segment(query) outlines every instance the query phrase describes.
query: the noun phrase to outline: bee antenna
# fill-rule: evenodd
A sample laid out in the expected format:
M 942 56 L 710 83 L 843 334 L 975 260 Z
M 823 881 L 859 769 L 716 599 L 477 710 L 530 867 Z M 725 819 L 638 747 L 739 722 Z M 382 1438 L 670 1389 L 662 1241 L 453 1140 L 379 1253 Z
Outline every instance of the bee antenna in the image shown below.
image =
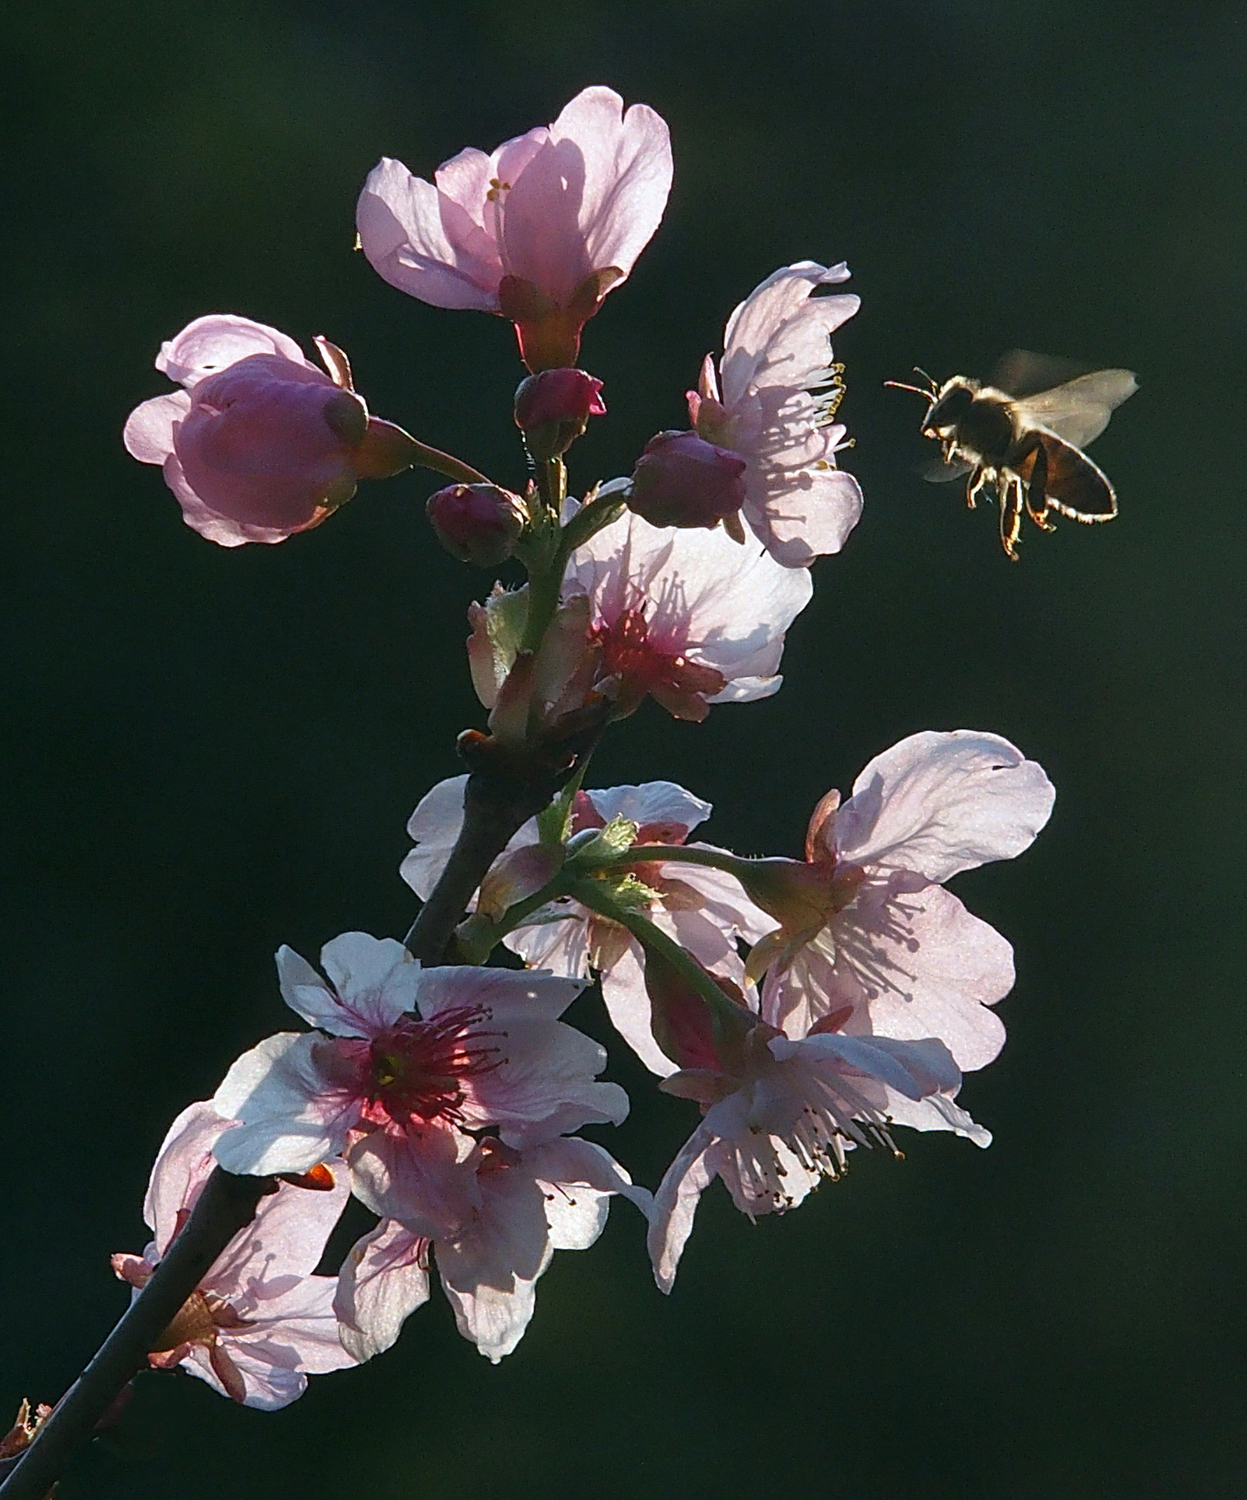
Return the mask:
M 884 387 L 902 389 L 918 394 L 928 401 L 932 399 L 933 395 L 933 391 L 924 389 L 916 386 L 901 382 L 890 380 L 883 382 Z
M 929 373 L 921 367 L 913 366 L 914 371 L 928 381 L 932 391 L 938 390 L 937 383 Z

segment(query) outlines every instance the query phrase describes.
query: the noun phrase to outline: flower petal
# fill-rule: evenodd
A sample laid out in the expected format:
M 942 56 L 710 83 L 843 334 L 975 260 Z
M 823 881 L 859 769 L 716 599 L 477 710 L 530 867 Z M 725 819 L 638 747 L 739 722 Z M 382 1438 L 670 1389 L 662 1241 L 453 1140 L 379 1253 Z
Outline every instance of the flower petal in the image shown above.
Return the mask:
M 445 779 L 433 787 L 421 800 L 408 821 L 407 831 L 416 845 L 403 861 L 400 871 L 402 877 L 422 899 L 427 899 L 442 872 L 462 828 L 467 775 Z M 505 848 L 509 851 L 540 841 L 535 820 L 530 818 L 516 833 Z
M 372 267 L 391 285 L 434 306 L 497 311 L 497 289 L 503 270 L 494 238 L 440 187 L 413 176 L 400 161 L 384 157 L 369 175 L 357 204 L 356 220 L 361 248 Z M 458 157 L 440 169 L 453 183 L 465 164 Z M 483 153 L 463 153 L 474 167 Z
M 695 796 L 677 784 L 665 781 L 656 781 L 637 785 L 627 785 L 588 791 L 587 796 L 606 823 L 617 817 L 633 821 L 643 828 L 647 825 L 670 824 L 690 831 L 708 818 L 712 810 L 711 804 Z M 677 842 L 674 838 L 664 842 Z
M 355 1144 L 348 1155 L 355 1195 L 373 1212 L 384 1218 L 397 1220 L 407 1231 L 430 1239 L 458 1233 L 478 1208 L 480 1196 L 474 1170 L 465 1163 L 474 1146 L 471 1138 L 457 1131 L 432 1125 L 422 1129 L 409 1129 L 401 1135 L 376 1130 Z
M 239 1126 L 222 1134 L 213 1151 L 221 1165 L 231 1172 L 259 1175 L 304 1171 L 341 1152 L 349 1131 L 359 1118 L 361 1098 L 354 1089 L 329 1078 L 317 1061 L 322 1049 L 334 1046 L 312 1033 L 283 1033 L 270 1037 L 241 1056 L 231 1067 L 213 1099 L 212 1106 L 223 1118 L 239 1121 Z
M 634 1184 L 627 1173 L 602 1146 L 576 1137 L 564 1137 L 539 1146 L 524 1154 L 524 1163 L 545 1191 L 545 1211 L 550 1230 L 550 1242 L 554 1249 L 586 1250 L 594 1243 L 606 1223 L 609 1196 L 616 1194 L 626 1197 L 648 1218 L 654 1204 L 650 1192 Z
M 173 430 L 190 409 L 190 398 L 183 390 L 156 397 L 143 402 L 130 414 L 123 431 L 123 442 L 128 452 L 141 462 L 162 465 L 173 451 Z
M 166 1134 L 154 1163 L 143 1207 L 144 1220 L 153 1232 L 157 1252 L 162 1257 L 179 1225 L 179 1215 L 193 1206 L 216 1164 L 211 1148 L 228 1125 L 208 1102 L 196 1102 L 180 1112 Z
M 339 1335 L 343 1347 L 361 1363 L 393 1346 L 406 1319 L 429 1299 L 428 1240 L 410 1232 L 395 1220 L 385 1219 L 353 1246 L 342 1265 L 333 1306 L 340 1324 Z
M 775 271 L 734 310 L 726 326 L 720 372 L 725 406 L 735 408 L 751 388 L 777 386 L 806 390 L 828 366 L 828 336 L 858 310 L 861 300 L 855 296 L 811 297 L 811 292 L 820 285 L 844 282 L 850 275 L 844 262 L 828 268 L 806 260 Z
M 617 267 L 625 278 L 662 219 L 671 185 L 673 170 L 669 131 L 661 117 L 647 105 L 635 104 L 624 111 L 621 97 L 608 87 L 594 85 L 582 91 L 562 111 L 549 130 L 553 142 L 571 141 L 577 144 L 584 162 L 584 183 L 578 217 L 591 270 Z
M 958 872 L 994 860 L 1014 857 L 1028 847 L 1051 814 L 1055 792 L 1043 769 L 1002 737 L 983 732 L 960 730 L 949 733 L 926 731 L 910 736 L 870 762 L 854 783 L 853 795 L 837 812 L 836 843 L 841 858 L 854 863 L 917 871 L 929 880 L 943 882 Z
M 691 1232 L 701 1193 L 709 1186 L 714 1174 L 707 1164 L 707 1153 L 714 1141 L 713 1133 L 703 1123 L 690 1137 L 665 1173 L 654 1200 L 653 1216 L 647 1242 L 657 1285 L 664 1293 L 670 1293 L 683 1250 Z
M 201 1286 L 231 1301 L 245 1317 L 278 1316 L 269 1309 L 275 1283 L 279 1286 L 293 1277 L 311 1278 L 349 1197 L 350 1179 L 345 1161 L 338 1159 L 323 1164 L 332 1176 L 332 1187 L 308 1188 L 285 1182 L 261 1199 L 254 1219 L 235 1237 L 202 1280 Z M 250 1297 L 255 1307 L 244 1311 L 242 1302 Z
M 401 943 L 391 938 L 379 939 L 360 932 L 349 932 L 334 939 L 321 950 L 321 962 L 341 1000 L 346 1015 L 335 1024 L 317 1020 L 313 1022 L 336 1034 L 369 1036 L 395 1023 L 405 1012 L 416 1010 L 422 981 L 422 968 Z
M 989 1008 L 1012 989 L 1014 974 L 1011 946 L 993 927 L 970 914 L 953 894 L 934 884 L 918 891 L 859 901 L 833 919 L 830 928 L 835 960 L 815 941 L 786 969 L 772 970 L 765 987 L 764 1016 L 793 1037 L 805 1036 L 816 1022 L 846 1008 L 852 1012 L 834 1029 L 852 1034 L 873 1034 L 908 1040 L 936 1037 L 945 1043 L 962 1071 L 981 1068 L 994 1059 L 1002 1047 L 1006 1029 Z
M 555 976 L 538 971 L 522 971 L 463 965 L 430 968 L 422 971 L 418 1005 L 419 1014 L 427 1020 L 451 1010 L 485 1007 L 493 1021 L 503 1027 L 515 1022 L 554 1021 L 563 1013 L 585 986 L 582 980 Z
M 279 330 L 237 315 L 215 314 L 196 318 L 171 340 L 164 342 L 155 362 L 156 368 L 189 389 L 200 381 L 251 355 L 275 355 L 299 365 L 314 369 L 297 343 Z

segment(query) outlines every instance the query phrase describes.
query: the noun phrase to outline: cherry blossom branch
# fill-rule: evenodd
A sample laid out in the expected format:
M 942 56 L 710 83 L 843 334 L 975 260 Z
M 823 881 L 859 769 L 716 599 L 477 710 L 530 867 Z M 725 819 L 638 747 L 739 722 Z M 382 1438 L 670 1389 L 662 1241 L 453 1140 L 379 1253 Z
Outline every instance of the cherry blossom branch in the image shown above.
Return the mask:
M 472 896 L 494 862 L 523 823 L 547 806 L 555 788 L 483 769 L 470 774 L 465 790 L 463 823 L 447 864 L 404 939 L 406 948 L 424 964 L 439 964 Z
M 208 1179 L 190 1217 L 147 1282 L 71 1388 L 54 1409 L 0 1487 L 0 1500 L 41 1500 L 81 1447 L 89 1441 L 97 1425 L 134 1375 L 147 1366 L 148 1351 L 160 1345 L 160 1337 L 233 1237 L 253 1219 L 259 1199 L 274 1186 L 270 1178 L 237 1176 L 217 1167 Z

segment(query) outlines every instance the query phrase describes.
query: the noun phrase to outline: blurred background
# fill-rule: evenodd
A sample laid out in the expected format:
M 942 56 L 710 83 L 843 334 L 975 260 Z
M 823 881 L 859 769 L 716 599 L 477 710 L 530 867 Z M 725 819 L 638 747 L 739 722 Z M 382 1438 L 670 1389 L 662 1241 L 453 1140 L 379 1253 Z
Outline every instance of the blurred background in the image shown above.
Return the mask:
M 663 228 L 586 333 L 581 363 L 604 380 L 610 413 L 573 452 L 574 483 L 625 473 L 654 430 L 685 424 L 682 395 L 734 304 L 777 265 L 847 258 L 865 307 L 836 341 L 867 512 L 843 555 L 816 568 L 817 598 L 791 631 L 780 696 L 682 726 L 649 704 L 600 751 L 592 783 L 674 778 L 717 804 L 709 835 L 743 852 L 796 852 L 814 800 L 918 728 L 990 728 L 1042 761 L 1059 789 L 1053 822 L 1025 858 L 960 877 L 954 888 L 1017 946 L 1007 1050 L 961 1097 L 997 1137 L 986 1154 L 953 1137 L 909 1137 L 904 1164 L 865 1153 L 797 1213 L 751 1226 L 713 1188 L 669 1301 L 651 1286 L 638 1218 L 621 1205 L 593 1253 L 557 1257 L 526 1340 L 495 1370 L 461 1339 L 439 1294 L 383 1360 L 314 1382 L 305 1399 L 276 1416 L 240 1410 L 186 1377 L 145 1375 L 120 1431 L 81 1460 L 62 1497 L 485 1499 L 532 1496 L 1024 1500 L 1243 1495 L 1243 572 L 1242 443 L 1247 16 L 1239 3 L 1091 0 L 846 0 L 786 10 L 754 0 L 464 0 L 50 3 L 7 17 L 4 582 L 6 876 L 2 1427 L 22 1396 L 55 1401 L 126 1303 L 106 1257 L 146 1243 L 139 1208 L 151 1159 L 172 1115 L 213 1088 L 235 1054 L 287 1023 L 271 964 L 283 941 L 310 955 L 341 930 L 402 933 L 414 904 L 397 875 L 408 812 L 433 781 L 456 772 L 454 734 L 482 720 L 462 659 L 465 608 L 489 580 L 441 554 L 421 514 L 434 475 L 369 486 L 329 524 L 282 546 L 219 550 L 186 529 L 158 473 L 125 456 L 119 430 L 133 405 L 168 388 L 152 357 L 194 315 L 227 310 L 345 346 L 372 409 L 516 486 L 525 473 L 508 403 L 520 370 L 506 323 L 427 307 L 386 286 L 352 250 L 354 197 L 383 152 L 424 175 L 467 143 L 491 149 L 599 81 L 658 108 L 672 126 L 677 176 Z M 881 387 L 911 369 L 982 375 L 1012 345 L 1139 371 L 1142 388 L 1092 450 L 1120 491 L 1116 525 L 1027 535 L 1020 566 L 1000 554 L 994 516 L 919 478 L 918 398 Z M 652 1187 L 696 1117 L 614 1049 L 611 1074 L 633 1090 L 634 1114 L 610 1145 Z M 586 995 L 575 1018 L 605 1037 L 598 1002 Z

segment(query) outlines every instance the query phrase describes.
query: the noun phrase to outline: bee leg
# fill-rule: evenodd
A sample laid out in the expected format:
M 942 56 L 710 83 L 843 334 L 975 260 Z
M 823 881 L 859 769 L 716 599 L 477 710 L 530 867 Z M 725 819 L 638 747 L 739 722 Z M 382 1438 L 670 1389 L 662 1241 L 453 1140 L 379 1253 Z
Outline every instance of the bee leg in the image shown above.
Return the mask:
M 986 471 L 981 467 L 973 470 L 967 483 L 966 498 L 967 507 L 972 510 L 976 508 L 976 500 L 978 495 L 986 485 L 987 481 Z
M 1048 520 L 1049 505 L 1046 494 L 1048 471 L 1046 449 L 1040 443 L 1035 451 L 1035 457 L 1029 482 L 1025 492 L 1025 506 L 1032 520 L 1041 530 L 1050 532 L 1056 529 L 1054 524 Z
M 1021 529 L 1023 509 L 1023 494 L 1021 481 L 1011 475 L 1002 482 L 1000 490 L 1000 535 L 1003 548 L 1008 558 L 1016 562 L 1019 558 L 1016 548 Z

